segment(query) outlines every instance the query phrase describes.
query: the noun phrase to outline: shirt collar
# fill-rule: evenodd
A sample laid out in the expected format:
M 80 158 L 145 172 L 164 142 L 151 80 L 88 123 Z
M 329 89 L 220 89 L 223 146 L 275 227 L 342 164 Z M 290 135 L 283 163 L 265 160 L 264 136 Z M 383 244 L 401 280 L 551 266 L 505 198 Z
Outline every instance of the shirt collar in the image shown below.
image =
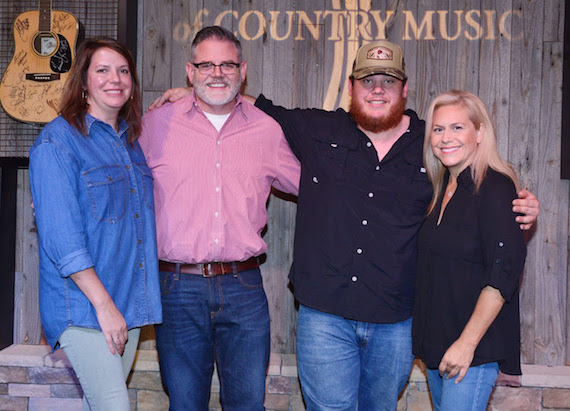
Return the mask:
M 192 114 L 196 112 L 203 112 L 198 103 L 196 97 L 194 90 L 192 94 L 182 100 L 181 105 L 181 109 L 183 113 L 187 113 Z M 246 121 L 248 117 L 244 111 L 243 100 L 239 92 L 236 98 L 238 100 L 230 113 L 230 118 L 234 112 L 239 112 L 243 117 Z
M 95 122 L 98 122 L 104 125 L 106 125 L 112 128 L 110 125 L 96 118 L 88 113 L 86 113 L 85 116 L 85 122 L 86 130 L 87 134 L 90 134 L 91 128 Z M 119 119 L 119 129 L 117 134 L 119 137 L 123 135 L 122 134 L 126 132 L 128 128 L 128 124 L 124 119 L 120 118 Z

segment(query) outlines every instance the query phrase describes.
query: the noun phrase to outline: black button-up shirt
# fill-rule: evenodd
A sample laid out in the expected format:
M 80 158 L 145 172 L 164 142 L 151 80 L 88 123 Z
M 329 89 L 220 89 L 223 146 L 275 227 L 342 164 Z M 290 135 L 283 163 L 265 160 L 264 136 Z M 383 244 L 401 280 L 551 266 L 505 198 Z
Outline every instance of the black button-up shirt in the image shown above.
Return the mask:
M 295 296 L 302 304 L 315 309 L 354 320 L 378 323 L 393 323 L 409 319 L 412 314 L 417 257 L 416 237 L 432 195 L 432 189 L 422 164 L 422 149 L 425 123 L 411 109 L 405 112 L 410 118 L 410 129 L 401 136 L 381 162 L 371 141 L 357 126 L 348 113 L 341 109 L 334 112 L 312 109 L 289 110 L 275 106 L 261 95 L 255 104 L 280 123 L 291 146 L 301 163 L 301 175 L 297 214 L 293 264 L 290 274 Z
M 488 285 L 499 290 L 506 301 L 499 314 L 477 347 L 472 366 L 498 361 L 502 371 L 509 374 L 520 374 L 520 333 L 518 288 L 526 254 L 526 247 L 522 232 L 516 222 L 511 203 L 517 196 L 514 185 L 509 178 L 489 168 L 478 193 L 475 193 L 469 167 L 459 175 L 456 191 L 445 209 L 439 227 L 437 223 L 441 208 L 441 197 L 432 213 L 428 217 L 419 233 L 419 271 L 417 281 L 417 295 L 413 325 L 413 351 L 430 368 L 437 368 L 445 352 L 460 335 L 472 314 L 482 289 Z

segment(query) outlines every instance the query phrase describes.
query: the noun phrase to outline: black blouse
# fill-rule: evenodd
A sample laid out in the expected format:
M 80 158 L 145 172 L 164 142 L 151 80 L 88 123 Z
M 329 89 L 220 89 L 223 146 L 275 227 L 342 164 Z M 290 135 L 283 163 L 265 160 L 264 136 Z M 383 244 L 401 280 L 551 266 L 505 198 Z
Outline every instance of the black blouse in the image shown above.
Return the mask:
M 526 253 L 526 247 L 522 233 L 512 211 L 512 200 L 517 197 L 514 185 L 509 178 L 489 168 L 478 194 L 471 176 L 471 169 L 467 168 L 459 175 L 457 188 L 446 208 L 439 227 L 437 221 L 440 213 L 443 193 L 433 211 L 426 219 L 420 231 L 418 240 L 419 260 L 413 327 L 413 350 L 415 355 L 422 359 L 428 368 L 437 368 L 445 352 L 460 335 L 472 314 L 482 289 L 487 286 L 498 289 L 506 301 L 501 311 L 480 342 L 475 352 L 472 366 L 497 361 L 503 373 L 518 375 L 520 370 L 519 278 L 523 270 Z

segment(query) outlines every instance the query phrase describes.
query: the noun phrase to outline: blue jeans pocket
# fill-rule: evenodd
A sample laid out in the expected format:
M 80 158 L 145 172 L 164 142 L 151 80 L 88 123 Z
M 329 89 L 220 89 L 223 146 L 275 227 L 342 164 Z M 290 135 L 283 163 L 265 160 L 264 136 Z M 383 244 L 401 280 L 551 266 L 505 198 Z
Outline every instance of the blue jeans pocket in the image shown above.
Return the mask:
M 240 283 L 244 288 L 249 289 L 259 289 L 263 288 L 262 275 L 261 277 L 260 271 L 256 269 L 257 270 L 248 270 L 240 272 L 234 275 L 238 278 Z
M 170 272 L 166 272 L 160 271 L 159 276 L 161 295 L 169 294 L 173 291 L 178 280 L 175 273 Z

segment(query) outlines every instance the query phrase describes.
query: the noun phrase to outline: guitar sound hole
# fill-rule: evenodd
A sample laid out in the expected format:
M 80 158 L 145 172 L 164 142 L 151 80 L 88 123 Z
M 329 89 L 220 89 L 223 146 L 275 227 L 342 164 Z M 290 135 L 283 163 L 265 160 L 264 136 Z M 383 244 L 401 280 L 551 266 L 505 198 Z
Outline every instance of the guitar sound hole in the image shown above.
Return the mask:
M 56 49 L 58 44 L 58 40 L 52 33 L 46 32 L 39 32 L 34 38 L 33 43 L 33 47 L 36 53 L 41 56 L 48 56 L 52 54 Z

